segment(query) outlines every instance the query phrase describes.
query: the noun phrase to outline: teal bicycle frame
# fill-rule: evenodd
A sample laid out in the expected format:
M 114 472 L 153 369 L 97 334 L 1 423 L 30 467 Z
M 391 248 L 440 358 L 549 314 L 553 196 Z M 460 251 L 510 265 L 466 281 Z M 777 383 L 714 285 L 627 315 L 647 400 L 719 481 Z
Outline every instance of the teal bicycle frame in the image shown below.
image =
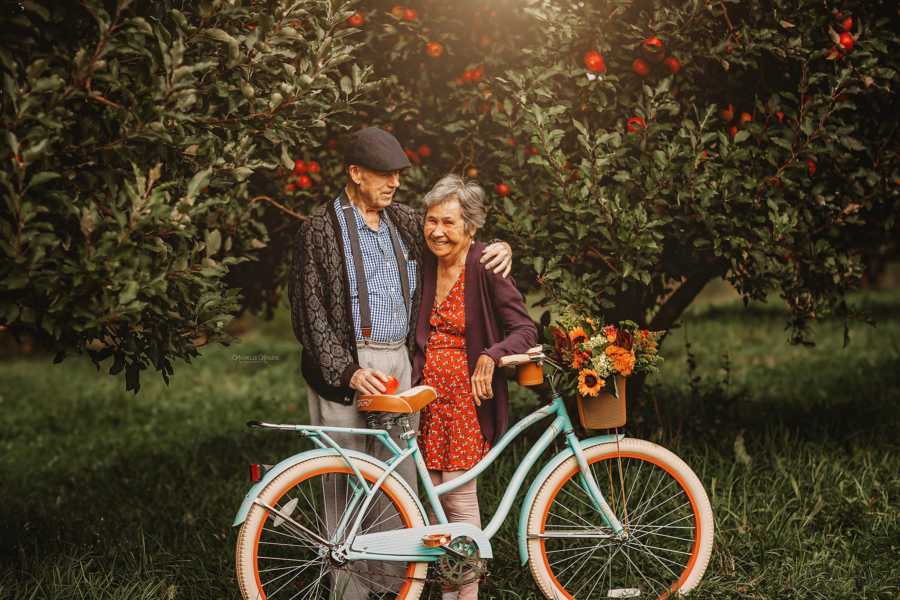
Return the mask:
M 536 478 L 535 483 L 544 479 L 557 466 L 573 454 L 580 468 L 580 484 L 614 536 L 627 535 L 622 524 L 607 503 L 588 465 L 583 449 L 587 445 L 610 443 L 622 438 L 622 434 L 601 436 L 582 441 L 576 436 L 562 397 L 555 392 L 550 403 L 538 409 L 512 426 L 479 462 L 462 476 L 437 486 L 432 483 L 414 432 L 408 431 L 401 435 L 407 446 L 403 450 L 384 429 L 367 429 L 298 425 L 264 425 L 280 429 L 295 430 L 318 446 L 317 453 L 338 454 L 348 463 L 355 477 L 349 509 L 337 527 L 333 539 L 348 540 L 336 550 L 350 560 L 371 559 L 401 561 L 433 561 L 446 552 L 443 547 L 429 548 L 422 546 L 423 533 L 446 533 L 469 536 L 475 540 L 483 558 L 490 558 L 492 554 L 489 540 L 495 535 L 508 515 L 517 494 L 531 469 L 556 437 L 563 433 L 569 449 L 560 453 L 546 465 Z M 449 523 L 438 498 L 478 477 L 497 459 L 512 441 L 532 425 L 552 415 L 554 420 L 527 453 L 513 475 L 492 518 L 483 529 L 464 523 Z M 364 516 L 383 483 L 401 463 L 411 457 L 414 461 L 436 522 L 424 527 L 356 536 Z M 355 456 L 368 456 L 341 448 L 328 434 L 335 432 L 374 436 L 388 449 L 392 456 L 385 464 L 385 470 L 374 484 L 369 484 L 351 459 Z M 234 524 L 243 522 L 259 491 L 280 472 L 295 462 L 298 455 L 279 464 L 249 492 Z M 526 558 L 526 538 L 525 533 L 527 512 L 538 490 L 533 483 L 523 504 L 519 524 L 519 550 L 524 565 Z M 358 515 L 352 523 L 346 522 L 351 514 Z M 270 507 L 261 505 L 278 516 L 282 515 Z M 354 509 L 359 502 L 363 503 L 358 512 Z M 418 495 L 411 489 L 418 503 Z

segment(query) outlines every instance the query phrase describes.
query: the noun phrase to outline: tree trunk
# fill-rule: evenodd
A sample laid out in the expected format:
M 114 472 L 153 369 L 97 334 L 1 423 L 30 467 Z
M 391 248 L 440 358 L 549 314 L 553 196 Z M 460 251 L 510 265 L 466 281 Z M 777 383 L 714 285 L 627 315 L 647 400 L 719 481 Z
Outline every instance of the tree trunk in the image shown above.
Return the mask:
M 723 265 L 713 264 L 698 270 L 692 274 L 670 295 L 650 321 L 648 328 L 655 331 L 662 330 L 668 331 L 677 321 L 686 309 L 696 298 L 708 282 L 725 274 L 725 269 Z M 642 391 L 646 378 L 646 374 L 639 374 L 628 379 L 627 393 L 629 398 L 637 399 Z M 665 337 L 659 341 L 661 345 Z

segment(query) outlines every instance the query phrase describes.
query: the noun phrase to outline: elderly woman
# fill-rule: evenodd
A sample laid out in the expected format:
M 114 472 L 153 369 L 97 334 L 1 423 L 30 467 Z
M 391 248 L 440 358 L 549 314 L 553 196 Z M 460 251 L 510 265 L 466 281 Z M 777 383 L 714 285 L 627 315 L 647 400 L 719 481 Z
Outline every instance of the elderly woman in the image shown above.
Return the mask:
M 422 412 L 419 441 L 432 481 L 437 485 L 459 476 L 476 464 L 507 428 L 508 396 L 505 378 L 496 366 L 501 356 L 525 352 L 536 343 L 537 331 L 526 310 L 523 298 L 512 280 L 486 270 L 478 260 L 485 245 L 473 238 L 485 222 L 484 189 L 453 174 L 440 179 L 425 198 L 424 234 L 429 251 L 422 258 L 422 297 L 416 333 L 413 379 L 416 384 L 430 385 L 437 390 L 437 399 Z M 468 522 L 481 527 L 475 480 L 442 497 L 442 504 L 450 522 Z M 476 583 L 466 585 L 458 592 L 460 600 L 477 598 L 478 588 Z M 448 592 L 444 597 L 456 597 L 455 592 Z

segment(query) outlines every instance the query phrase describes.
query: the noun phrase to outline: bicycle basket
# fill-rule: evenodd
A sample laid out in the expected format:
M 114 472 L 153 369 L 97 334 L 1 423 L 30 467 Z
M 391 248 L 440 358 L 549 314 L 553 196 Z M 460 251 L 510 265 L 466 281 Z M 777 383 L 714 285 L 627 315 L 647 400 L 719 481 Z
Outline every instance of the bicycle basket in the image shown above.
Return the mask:
M 614 382 L 617 393 L 617 397 L 604 390 L 595 397 L 578 396 L 577 403 L 579 417 L 583 426 L 589 429 L 604 429 L 624 426 L 626 422 L 626 381 L 624 376 L 616 376 Z

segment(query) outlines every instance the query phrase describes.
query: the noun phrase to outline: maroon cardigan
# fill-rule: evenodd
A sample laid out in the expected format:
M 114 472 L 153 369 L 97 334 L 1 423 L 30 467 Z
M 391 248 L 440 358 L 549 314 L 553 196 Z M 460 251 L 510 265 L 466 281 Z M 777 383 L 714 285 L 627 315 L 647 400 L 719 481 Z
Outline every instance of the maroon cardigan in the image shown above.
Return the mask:
M 521 353 L 536 345 L 537 330 L 526 310 L 524 300 L 511 277 L 504 278 L 485 269 L 479 261 L 486 244 L 474 242 L 468 251 L 465 267 L 465 288 L 464 293 L 467 361 L 470 378 L 481 353 L 488 354 L 496 363 L 502 356 Z M 422 289 L 421 303 L 418 316 L 412 372 L 413 385 L 421 385 L 427 350 L 427 342 L 431 331 L 430 318 L 435 301 L 437 265 L 435 256 L 426 250 L 421 261 Z M 494 372 L 492 383 L 493 398 L 476 407 L 481 430 L 487 441 L 493 445 L 507 429 L 508 413 L 508 392 L 506 378 L 501 368 L 497 367 Z

